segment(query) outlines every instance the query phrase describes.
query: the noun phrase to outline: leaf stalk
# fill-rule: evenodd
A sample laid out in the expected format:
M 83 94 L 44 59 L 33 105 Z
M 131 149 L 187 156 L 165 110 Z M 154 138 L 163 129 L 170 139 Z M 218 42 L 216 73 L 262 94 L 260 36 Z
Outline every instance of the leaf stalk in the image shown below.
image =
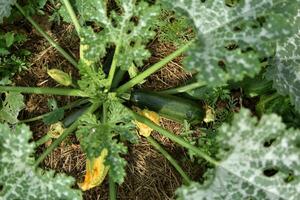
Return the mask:
M 150 67 L 146 70 L 135 77 L 126 83 L 119 87 L 116 91 L 118 93 L 123 93 L 125 92 L 134 86 L 140 83 L 145 79 L 163 67 L 168 63 L 183 53 L 188 50 L 190 46 L 194 43 L 194 40 L 190 41 L 181 47 L 171 54 L 163 59 L 159 62 Z
M 205 86 L 206 84 L 202 82 L 195 82 L 197 83 L 192 83 L 187 85 L 175 88 L 168 89 L 166 90 L 160 91 L 157 93 L 164 94 L 175 94 L 182 93 Z
M 70 16 L 72 21 L 79 36 L 80 36 L 80 31 L 81 27 L 79 22 L 77 18 L 73 8 L 70 3 L 69 0 L 62 0 L 65 6 L 67 11 Z
M 60 107 L 60 108 L 65 110 L 73 108 L 84 104 L 90 101 L 87 99 L 80 99 L 78 100 L 77 100 L 66 105 L 62 107 Z M 23 120 L 21 120 L 17 123 L 26 123 L 40 120 L 47 116 L 51 114 L 51 112 L 49 112 L 44 114 L 43 114 L 35 117 Z
M 117 67 L 118 62 L 118 58 L 120 50 L 120 45 L 117 45 L 115 50 L 113 59 L 109 73 L 108 78 L 108 88 L 106 89 L 110 90 L 111 87 L 113 82 L 114 77 Z
M 111 176 L 109 176 L 109 200 L 115 200 L 117 199 L 116 186 L 116 185 Z
M 157 125 L 147 118 L 132 111 L 133 114 L 136 120 L 146 125 L 154 130 L 158 132 L 162 135 L 166 137 L 184 147 L 192 151 L 198 155 L 203 158 L 207 161 L 215 165 L 215 166 L 219 166 L 219 162 L 212 158 L 208 155 L 182 138 L 178 136 L 173 134 L 168 131 Z
M 15 92 L 33 94 L 37 94 L 52 95 L 71 96 L 88 97 L 83 91 L 76 89 L 60 88 L 56 88 L 38 87 L 24 87 L 6 86 L 0 86 L 0 92 Z
M 152 137 L 150 136 L 148 137 L 147 138 L 148 142 L 164 156 L 172 165 L 182 177 L 183 180 L 185 184 L 190 185 L 191 181 L 191 180 L 188 176 L 184 171 L 173 157 Z

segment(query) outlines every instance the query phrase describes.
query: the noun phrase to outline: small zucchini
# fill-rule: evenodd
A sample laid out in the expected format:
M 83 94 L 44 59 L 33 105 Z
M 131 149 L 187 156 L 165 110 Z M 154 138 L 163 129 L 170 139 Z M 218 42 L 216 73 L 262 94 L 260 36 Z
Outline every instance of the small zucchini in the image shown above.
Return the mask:
M 196 124 L 201 122 L 205 116 L 205 111 L 200 104 L 196 103 L 196 102 L 178 97 L 172 95 L 160 94 L 152 92 L 139 91 L 135 91 L 131 93 L 130 101 L 137 106 L 143 109 L 146 108 L 152 111 L 156 112 L 160 115 L 164 117 L 181 123 L 185 120 L 192 124 Z

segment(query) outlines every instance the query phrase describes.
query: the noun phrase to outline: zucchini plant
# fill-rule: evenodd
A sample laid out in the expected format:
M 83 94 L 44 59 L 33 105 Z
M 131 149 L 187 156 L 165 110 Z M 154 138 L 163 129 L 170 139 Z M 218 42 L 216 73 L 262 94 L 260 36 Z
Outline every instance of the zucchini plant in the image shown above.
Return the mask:
M 5 199 L 81 199 L 81 191 L 70 188 L 74 180 L 63 175 L 55 175 L 53 171 L 47 172 L 38 167 L 46 157 L 64 140 L 74 132 L 88 160 L 86 181 L 92 176 L 91 167 L 96 162 L 103 167 L 91 186 L 98 186 L 108 172 L 110 195 L 110 199 L 116 199 L 116 185 L 124 182 L 126 162 L 122 156 L 128 152 L 125 143 L 135 143 L 140 140 L 136 130 L 136 124 L 142 124 L 175 142 L 213 165 L 214 169 L 207 171 L 205 183 L 192 181 L 175 160 L 151 136 L 147 137 L 149 142 L 166 157 L 183 178 L 184 184 L 177 192 L 178 199 L 207 199 L 211 200 L 224 199 L 284 199 L 295 200 L 300 198 L 300 148 L 300 130 L 292 128 L 288 129 L 276 114 L 262 114 L 260 121 L 251 116 L 249 111 L 244 108 L 235 116 L 231 124 L 225 124 L 218 129 L 217 140 L 220 147 L 216 157 L 212 157 L 182 137 L 169 132 L 135 110 L 130 105 L 134 104 L 142 109 L 146 108 L 156 112 L 162 116 L 181 123 L 200 124 L 205 117 L 205 110 L 198 101 L 188 99 L 188 94 L 201 87 L 214 88 L 228 85 L 232 82 L 244 82 L 246 77 L 253 77 L 259 74 L 262 70 L 267 72 L 262 76 L 272 81 L 274 87 L 280 95 L 289 95 L 292 103 L 299 113 L 300 84 L 299 79 L 300 0 L 238 0 L 234 1 L 220 0 L 163 0 L 153 3 L 142 0 L 116 0 L 114 8 L 109 7 L 107 0 L 96 0 L 76 1 L 61 0 L 62 5 L 59 12 L 66 22 L 73 24 L 80 40 L 80 58 L 74 58 L 56 42 L 39 26 L 16 0 L 0 1 L 0 23 L 9 16 L 12 8 L 19 11 L 47 41 L 79 71 L 80 79 L 75 80 L 63 71 L 51 70 L 48 74 L 63 87 L 57 88 L 33 87 L 22 87 L 11 85 L 0 86 L 0 91 L 4 98 L 0 112 L 0 198 Z M 21 94 L 45 94 L 79 97 L 78 101 L 60 108 L 53 106 L 51 112 L 22 122 L 44 119 L 53 123 L 61 119 L 63 110 L 67 108 L 80 107 L 73 115 L 62 121 L 63 131 L 38 158 L 34 160 L 34 147 L 44 143 L 51 137 L 47 135 L 39 141 L 28 143 L 31 133 L 26 125 L 21 125 L 17 118 L 19 111 L 24 108 L 23 98 Z M 155 37 L 156 22 L 162 8 L 174 11 L 176 15 L 186 17 L 193 28 L 195 37 L 179 46 L 177 50 L 143 71 L 141 70 L 128 80 L 126 75 L 133 69 L 140 68 L 151 55 L 146 45 Z M 140 84 L 148 77 L 182 54 L 186 55 L 184 67 L 193 74 L 192 82 L 188 84 L 155 93 L 148 91 L 137 91 L 136 86 Z M 109 51 L 113 51 L 111 63 L 103 62 L 104 58 L 109 57 Z M 91 188 L 85 183 L 81 183 L 83 190 Z

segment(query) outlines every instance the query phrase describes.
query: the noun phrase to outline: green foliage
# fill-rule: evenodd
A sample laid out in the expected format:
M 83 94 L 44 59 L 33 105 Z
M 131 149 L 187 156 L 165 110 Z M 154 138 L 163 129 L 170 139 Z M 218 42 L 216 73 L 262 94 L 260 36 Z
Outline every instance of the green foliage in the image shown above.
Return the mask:
M 120 155 L 127 153 L 127 149 L 122 142 L 118 142 L 117 138 L 120 137 L 121 141 L 128 141 L 133 143 L 137 143 L 137 136 L 135 132 L 135 126 L 132 122 L 133 118 L 130 112 L 116 99 L 108 99 L 104 104 L 105 119 L 102 119 L 102 122 L 98 120 L 96 116 L 90 114 L 85 116 L 81 119 L 81 123 L 76 134 L 80 142 L 82 148 L 87 155 L 88 158 L 95 158 L 99 156 L 103 149 L 108 149 L 108 155 L 105 162 L 105 165 L 110 166 L 109 175 L 113 178 L 114 182 L 121 183 L 124 181 L 126 160 Z
M 16 0 L 0 0 L 0 24 L 3 23 L 3 19 L 6 17 L 9 17 L 11 13 L 12 6 L 16 3 Z
M 12 128 L 11 128 L 6 124 L 0 124 L 0 184 L 1 186 L 0 199 L 30 199 L 34 200 L 63 199 L 69 200 L 82 199 L 80 192 L 71 188 L 74 182 L 73 177 L 68 177 L 62 174 L 57 174 L 55 175 L 53 171 L 44 171 L 40 169 L 35 169 L 33 165 L 34 161 L 32 154 L 34 151 L 35 145 L 27 142 L 33 137 L 28 127 L 24 125 L 18 125 Z
M 38 14 L 42 14 L 43 16 L 44 12 L 43 10 L 42 10 L 46 4 L 48 0 L 27 0 L 27 4 L 24 8 L 28 14 L 32 15 L 38 13 Z
M 208 129 L 193 130 L 191 126 L 185 121 L 183 125 L 183 128 L 181 132 L 181 137 L 182 137 L 191 144 L 195 146 L 200 149 L 208 155 L 212 157 L 215 157 L 218 148 L 217 147 L 216 136 L 216 132 Z M 204 162 L 208 163 L 203 159 L 198 157 L 196 153 L 192 150 L 188 150 L 189 159 L 194 162 L 196 161 L 203 166 Z
M 21 94 L 12 92 L 7 92 L 9 93 L 3 93 L 5 94 L 5 98 L 3 102 L 2 101 L 1 98 L 0 100 L 2 103 L 2 105 L 0 108 L 0 123 L 2 123 L 6 122 L 12 124 L 14 124 L 18 122 L 18 120 L 17 118 L 20 111 L 24 108 L 25 108 L 25 104 L 23 102 L 23 97 Z
M 86 1 L 76 1 L 77 9 L 81 17 L 81 21 L 86 22 L 95 22 L 97 26 L 104 30 L 96 33 L 91 27 L 84 27 L 81 34 L 82 40 L 81 45 L 85 46 L 83 53 L 85 54 L 85 59 L 94 62 L 99 61 L 99 59 L 105 56 L 107 47 L 115 46 L 119 47 L 119 53 L 117 58 L 118 62 L 117 65 L 122 67 L 122 69 L 127 70 L 134 63 L 138 66 L 142 65 L 142 61 L 150 56 L 150 53 L 145 49 L 145 45 L 150 39 L 154 37 L 155 32 L 150 29 L 154 24 L 154 19 L 158 14 L 159 8 L 155 6 L 150 6 L 146 3 L 142 1 L 138 3 L 133 0 L 121 0 L 117 1 L 118 10 L 108 10 L 106 1 L 98 0 L 90 0 Z
M 27 40 L 26 36 L 22 34 L 18 34 L 13 32 L 8 32 L 4 33 L 0 32 L 0 85 L 6 85 L 11 83 L 10 79 L 15 73 L 27 68 L 26 55 L 27 57 L 30 53 L 30 52 L 24 49 L 22 49 L 17 52 L 13 52 L 13 48 L 21 44 Z
M 129 93 L 115 94 L 111 84 L 118 69 L 129 71 L 130 78 L 138 78 L 130 83 L 131 87 L 142 82 L 153 70 L 153 73 L 189 48 L 185 65 L 193 74 L 199 83 L 206 83 L 207 87 L 199 88 L 185 93 L 195 99 L 204 100 L 206 104 L 218 109 L 218 102 L 226 102 L 217 113 L 216 122 L 212 129 L 231 118 L 236 102 L 231 96 L 226 84 L 230 81 L 236 82 L 241 81 L 247 76 L 253 77 L 261 72 L 266 60 L 275 56 L 267 74 L 280 94 L 289 95 L 299 111 L 299 49 L 299 19 L 295 17 L 299 9 L 300 1 L 276 0 L 160 0 L 172 9 L 180 12 L 183 16 L 174 18 L 172 12 L 162 13 L 160 22 L 156 22 L 160 12 L 160 6 L 140 0 L 117 0 L 110 6 L 106 0 L 73 0 L 71 3 L 79 20 L 80 27 L 76 26 L 80 40 L 80 58 L 78 64 L 74 61 L 80 73 L 80 80 L 75 84 L 88 98 L 93 105 L 91 110 L 102 104 L 96 113 L 88 112 L 71 126 L 61 140 L 79 126 L 76 135 L 84 152 L 89 159 L 97 158 L 105 148 L 108 152 L 104 165 L 109 166 L 109 177 L 119 184 L 124 181 L 126 161 L 122 156 L 127 152 L 126 142 L 135 143 L 138 139 L 133 121 L 133 115 L 116 95 L 128 100 Z M 235 116 L 231 125 L 226 124 L 219 129 L 218 135 L 208 133 L 203 137 L 195 136 L 189 124 L 185 123 L 182 138 L 175 140 L 189 148 L 189 156 L 194 159 L 197 148 L 191 148 L 191 143 L 201 149 L 203 158 L 215 165 L 215 169 L 208 172 L 204 184 L 197 183 L 181 188 L 178 192 L 180 199 L 228 199 L 232 200 L 247 199 L 299 199 L 300 178 L 299 131 L 286 128 L 277 115 L 263 115 L 260 121 L 250 117 L 250 112 L 243 109 Z M 7 125 L 0 125 L 0 175 L 1 197 L 13 199 L 27 198 L 54 199 L 79 199 L 80 195 L 70 187 L 74 180 L 58 175 L 53 177 L 53 173 L 34 169 L 32 156 L 34 145 L 28 143 L 31 134 L 26 126 L 16 126 L 11 131 Z M 157 26 L 160 31 L 160 39 L 165 42 L 172 42 L 179 45 L 195 37 L 193 46 L 185 45 L 139 77 L 137 67 L 141 67 L 150 54 L 145 45 L 154 37 Z M 14 124 L 18 122 L 17 117 L 20 110 L 24 107 L 22 94 L 5 92 L 1 101 L 0 122 Z M 10 32 L 0 35 L 0 52 L 6 59 L 13 56 L 11 50 L 18 41 L 17 34 Z M 55 123 L 63 118 L 64 112 L 58 108 L 56 101 L 49 101 L 51 113 L 42 120 L 47 124 Z M 284 102 L 282 106 L 286 110 L 286 101 L 277 101 L 267 105 L 270 101 L 262 98 L 258 108 L 263 112 L 275 112 L 284 115 L 289 114 L 275 108 Z M 2 64 L 0 69 L 1 77 L 0 84 L 9 84 L 9 78 L 20 68 L 5 68 L 6 64 Z M 34 13 L 45 5 L 46 0 L 30 1 L 25 8 L 25 15 Z M 0 1 L 0 22 L 9 15 L 12 6 L 16 1 Z M 255 79 L 244 80 L 245 84 L 238 87 L 258 86 L 256 92 L 245 91 L 251 95 L 261 95 L 262 89 Z M 73 22 L 69 15 L 70 9 L 62 5 L 59 12 L 66 22 Z M 108 50 L 113 52 L 110 69 L 113 73 L 107 74 L 102 64 L 109 57 Z M 59 91 L 67 95 L 75 90 L 65 88 Z M 54 47 L 63 52 L 59 46 L 46 37 Z M 216 147 L 221 148 L 216 157 Z M 131 89 L 125 86 L 123 91 Z M 44 90 L 38 87 L 39 92 Z
M 252 117 L 248 110 L 242 109 L 239 114 L 236 114 L 231 124 L 224 124 L 219 130 L 217 138 L 221 147 L 219 154 L 220 161 L 215 161 L 216 167 L 213 176 L 202 185 L 195 183 L 187 187 L 183 187 L 178 191 L 179 199 L 191 200 L 202 199 L 207 199 L 211 200 L 224 199 L 236 200 L 245 199 L 253 199 L 268 200 L 285 199 L 294 200 L 299 199 L 300 189 L 300 177 L 299 130 L 291 129 L 286 129 L 285 125 L 282 123 L 281 118 L 274 114 L 262 116 L 260 121 Z
M 185 93 L 191 97 L 191 98 L 196 99 L 202 100 L 207 104 L 211 106 L 212 106 L 216 105 L 217 101 L 222 100 L 228 100 L 232 97 L 230 97 L 230 92 L 227 88 L 223 87 L 210 88 L 208 87 L 202 87 L 192 90 L 188 91 Z
M 298 31 L 296 34 L 284 41 L 278 42 L 277 46 L 276 55 L 272 66 L 268 68 L 268 72 L 267 73 L 268 79 L 273 80 L 273 85 L 281 95 L 290 95 L 291 101 L 295 106 L 298 112 L 300 112 L 300 7 L 298 11 L 298 16 L 294 18 L 293 22 L 291 23 Z
M 272 81 L 267 80 L 264 75 L 264 73 L 262 73 L 252 78 L 247 77 L 242 81 L 232 84 L 231 85 L 232 88 L 241 88 L 244 95 L 248 97 L 257 97 L 261 95 L 270 94 L 274 92 L 274 90 L 272 87 Z
M 57 103 L 55 99 L 49 99 L 48 102 L 48 107 L 50 108 L 51 112 L 43 118 L 43 121 L 44 123 L 50 125 L 48 124 L 53 124 L 61 120 L 62 118 L 63 120 L 64 114 L 64 109 L 60 108 L 58 108 Z
M 241 0 L 231 6 L 226 5 L 224 0 L 208 0 L 204 1 L 194 0 L 178 0 L 172 1 L 164 0 L 162 1 L 174 9 L 180 11 L 186 15 L 193 21 L 197 34 L 197 40 L 194 46 L 188 53 L 188 57 L 185 63 L 186 68 L 194 72 L 198 72 L 196 76 L 199 81 L 206 82 L 210 87 L 219 86 L 225 83 L 229 80 L 237 81 L 242 80 L 245 75 L 253 76 L 260 71 L 260 59 L 271 56 L 274 51 L 274 45 L 273 41 L 279 41 L 288 36 L 293 35 L 296 31 L 294 25 L 290 23 L 289 19 L 296 15 L 299 5 L 299 1 L 277 0 Z
M 300 123 L 299 119 L 300 117 L 300 113 L 296 111 L 291 103 L 290 99 L 287 97 L 278 95 L 277 93 L 269 95 L 264 95 L 260 96 L 260 99 L 256 106 L 256 114 L 260 116 L 264 114 L 268 114 L 275 113 L 281 116 L 283 120 L 284 123 L 289 127 L 300 127 Z
M 165 43 L 170 43 L 179 46 L 194 38 L 195 36 L 192 26 L 190 22 L 187 18 L 183 16 L 177 17 L 173 12 L 166 10 L 162 10 L 158 20 L 157 22 L 158 34 L 158 38 L 160 42 Z

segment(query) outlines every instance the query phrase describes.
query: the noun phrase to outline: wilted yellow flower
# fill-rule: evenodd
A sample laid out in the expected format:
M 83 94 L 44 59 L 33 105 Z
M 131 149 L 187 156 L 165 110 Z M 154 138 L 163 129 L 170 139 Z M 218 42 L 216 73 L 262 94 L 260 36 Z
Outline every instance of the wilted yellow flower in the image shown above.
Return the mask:
M 47 134 L 52 138 L 58 138 L 64 131 L 63 123 L 62 122 L 58 122 L 56 123 L 51 125 L 49 130 Z
M 144 116 L 149 119 L 155 123 L 159 125 L 160 123 L 160 118 L 158 114 L 152 111 L 150 111 L 146 109 L 142 110 L 139 110 L 138 113 Z M 137 121 L 135 121 L 135 123 L 138 129 L 139 134 L 145 137 L 149 137 L 150 136 L 153 129 L 144 124 Z
M 205 107 L 205 113 L 206 111 L 205 118 L 202 120 L 206 123 L 207 123 L 215 121 L 215 112 L 213 108 L 207 105 Z
M 72 85 L 72 79 L 70 75 L 60 70 L 56 69 L 49 69 L 47 72 L 50 77 L 60 84 L 65 86 L 69 86 Z
M 85 178 L 83 183 L 78 183 L 78 184 L 81 189 L 81 190 L 85 191 L 100 185 L 103 181 L 108 173 L 109 167 L 104 165 L 105 159 L 106 158 L 108 154 L 108 150 L 104 148 L 99 157 L 96 158 L 91 160 L 87 159 L 86 166 L 86 171 Z

